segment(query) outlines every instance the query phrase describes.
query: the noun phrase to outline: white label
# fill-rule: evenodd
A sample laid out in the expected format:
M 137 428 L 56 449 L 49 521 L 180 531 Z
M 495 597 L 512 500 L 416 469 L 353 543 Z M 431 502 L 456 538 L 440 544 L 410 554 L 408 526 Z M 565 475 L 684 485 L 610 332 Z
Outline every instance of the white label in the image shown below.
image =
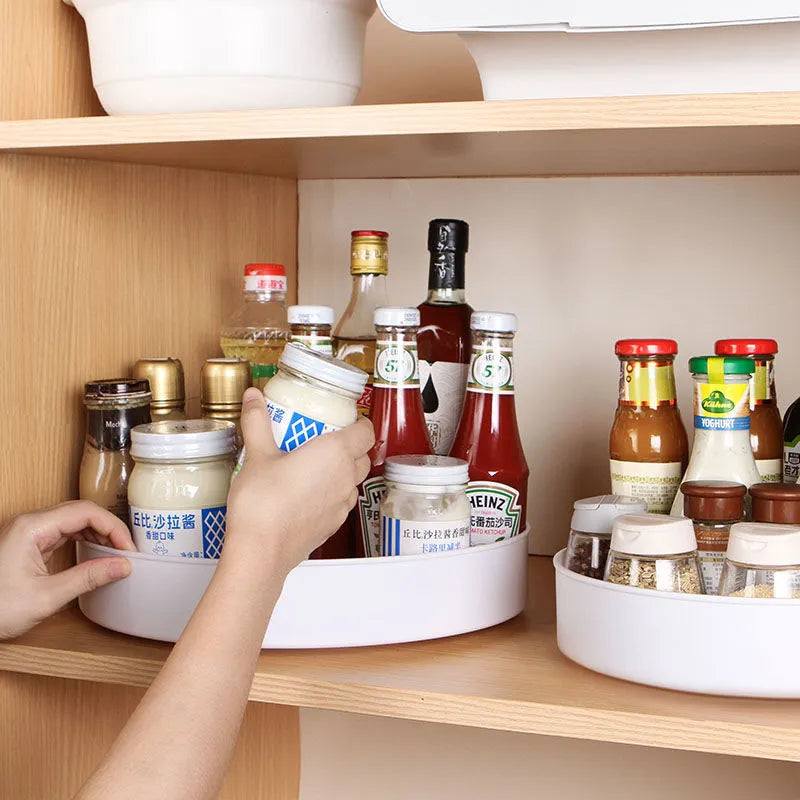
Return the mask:
M 318 335 L 292 334 L 289 339 L 290 342 L 306 347 L 308 349 L 333 358 L 333 349 L 331 337 Z
M 457 431 L 465 396 L 469 365 L 449 362 L 434 362 L 420 361 L 419 368 L 425 417 L 433 451 L 438 455 L 448 455 L 452 447 Z
M 389 386 L 396 389 L 413 388 L 419 388 L 419 376 L 417 348 L 407 343 L 401 343 L 389 341 L 378 341 L 377 346 L 374 376 L 374 386 Z
M 783 462 L 779 459 L 756 459 L 756 466 L 760 475 L 762 482 L 780 483 L 783 478 Z
M 800 472 L 800 443 L 793 444 L 785 443 L 784 448 L 783 475 L 784 482 L 789 483 L 797 483 Z
M 365 480 L 359 491 L 358 508 L 365 553 L 366 557 L 375 557 L 381 555 L 381 537 L 380 506 L 385 494 L 385 481 L 382 475 Z
M 244 291 L 262 291 L 287 292 L 287 278 L 284 276 L 258 275 L 244 277 Z
M 514 394 L 514 375 L 511 349 L 498 347 L 490 344 L 483 347 L 474 347 L 473 351 L 469 374 L 468 389 L 475 392 L 497 394 Z
M 401 520 L 381 515 L 381 556 L 388 556 L 420 554 L 447 552 L 470 548 L 470 522 L 469 518 L 439 522 L 422 522 Z
M 721 578 L 725 555 L 725 551 L 698 550 L 700 568 L 706 594 L 717 595 Z
M 648 505 L 648 512 L 669 514 L 680 485 L 683 472 L 682 464 L 678 462 L 658 463 L 647 463 L 612 460 L 610 462 L 612 493 L 646 501 Z
M 133 540 L 139 552 L 165 556 L 189 558 L 206 558 L 219 559 L 222 550 L 226 528 L 226 506 L 179 510 L 147 509 L 131 506 L 130 511 L 131 528 Z
M 522 511 L 519 501 L 519 493 L 516 489 L 500 483 L 484 481 L 469 482 L 467 493 L 471 507 L 471 546 L 489 544 L 516 536 L 520 533 L 522 525 Z

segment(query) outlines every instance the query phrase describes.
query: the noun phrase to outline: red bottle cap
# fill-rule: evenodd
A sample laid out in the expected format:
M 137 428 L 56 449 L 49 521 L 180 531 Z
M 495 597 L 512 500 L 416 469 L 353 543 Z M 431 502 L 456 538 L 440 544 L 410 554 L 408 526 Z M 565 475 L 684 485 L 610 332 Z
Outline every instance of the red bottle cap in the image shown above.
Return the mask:
M 678 352 L 678 346 L 676 341 L 669 339 L 627 339 L 618 341 L 615 343 L 615 354 L 619 356 L 642 356 L 665 355 L 676 355 Z
M 383 238 L 388 238 L 389 234 L 385 231 L 373 230 L 356 230 L 351 232 L 351 237 L 354 238 L 372 237 Z
M 283 265 L 275 263 L 254 263 L 245 265 L 244 276 L 273 276 L 286 277 L 286 271 Z
M 776 340 L 772 339 L 723 339 L 717 341 L 715 345 L 715 351 L 717 355 L 747 356 L 762 355 L 774 355 L 778 353 L 778 345 Z

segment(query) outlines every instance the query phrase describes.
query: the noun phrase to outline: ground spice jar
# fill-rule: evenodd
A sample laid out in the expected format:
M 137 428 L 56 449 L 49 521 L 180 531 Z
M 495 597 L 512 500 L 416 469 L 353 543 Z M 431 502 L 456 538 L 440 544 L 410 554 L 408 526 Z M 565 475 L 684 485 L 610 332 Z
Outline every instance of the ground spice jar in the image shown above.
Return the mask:
M 698 550 L 698 555 L 706 593 L 717 594 L 727 548 L 731 526 L 744 519 L 744 498 L 747 491 L 745 485 L 726 481 L 690 481 L 682 484 L 681 489 L 684 496 L 684 514 L 693 521 Z
M 719 594 L 725 596 L 755 598 L 800 599 L 800 527 L 792 525 L 779 525 L 756 523 L 739 523 L 732 528 L 720 585 Z
M 617 517 L 627 514 L 645 514 L 647 510 L 647 501 L 616 495 L 605 495 L 575 501 L 566 559 L 566 565 L 568 569 L 579 574 L 601 580 L 604 576 L 607 558 L 610 547 L 612 524 Z
M 763 483 L 750 486 L 750 493 L 752 500 L 752 514 L 754 522 L 782 524 L 800 525 L 800 485 L 792 483 Z
M 652 515 L 622 515 L 613 522 L 611 544 L 604 580 L 612 583 L 659 591 L 699 594 L 705 593 L 701 574 L 693 525 L 688 518 Z

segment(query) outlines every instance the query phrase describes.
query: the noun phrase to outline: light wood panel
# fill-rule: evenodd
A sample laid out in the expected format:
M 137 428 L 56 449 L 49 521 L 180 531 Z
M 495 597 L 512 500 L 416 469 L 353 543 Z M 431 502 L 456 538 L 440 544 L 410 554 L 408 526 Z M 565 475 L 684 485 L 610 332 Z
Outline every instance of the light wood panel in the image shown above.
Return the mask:
M 5 733 L 0 742 L 0 797 L 18 800 L 65 800 L 72 797 L 96 767 L 143 695 L 142 689 L 10 674 L 0 674 L 0 705 Z M 247 709 L 239 741 L 219 800 L 234 800 L 268 798 L 272 800 L 296 800 L 299 790 L 299 725 L 297 709 L 261 704 L 250 704 Z M 153 753 L 154 759 L 169 758 L 169 753 Z
M 85 27 L 79 13 L 56 0 L 1 0 L 0 5 L 0 119 L 22 119 L 94 115 L 103 113 L 92 87 Z
M 566 660 L 557 650 L 552 622 L 554 611 L 552 567 L 548 559 L 532 558 L 530 575 L 531 597 L 526 614 L 494 629 L 449 639 L 398 646 L 324 651 L 262 652 L 250 696 L 251 700 L 512 731 L 800 762 L 800 703 L 695 696 L 635 685 L 594 674 Z M 65 612 L 16 642 L 0 644 L 0 669 L 138 686 L 150 683 L 170 651 L 169 646 L 114 634 L 92 625 L 76 611 Z
M 536 175 L 799 172 L 800 93 L 609 98 L 413 104 L 202 114 L 0 122 L 0 150 L 117 161 L 196 167 L 302 178 L 489 176 Z

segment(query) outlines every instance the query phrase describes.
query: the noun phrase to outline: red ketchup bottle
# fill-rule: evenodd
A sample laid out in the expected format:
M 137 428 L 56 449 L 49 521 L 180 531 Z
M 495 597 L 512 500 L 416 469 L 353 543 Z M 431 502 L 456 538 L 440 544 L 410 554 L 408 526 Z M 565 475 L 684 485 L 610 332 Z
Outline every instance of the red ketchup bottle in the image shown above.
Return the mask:
M 432 455 L 420 392 L 417 338 L 420 316 L 416 308 L 377 308 L 374 316 L 377 338 L 373 391 L 370 415 L 375 431 L 376 442 L 370 453 L 373 468 L 359 490 L 357 513 L 358 534 L 356 540 L 357 556 L 380 556 L 380 504 L 385 493 L 384 464 L 387 457 L 398 455 Z
M 515 407 L 513 359 L 513 340 L 517 327 L 517 320 L 514 314 L 482 311 L 472 314 L 471 325 L 473 335 L 472 354 L 465 402 L 459 427 L 451 452 L 452 456 L 466 460 L 469 465 L 470 482 L 467 490 L 471 505 L 471 545 L 487 544 L 519 535 L 526 526 L 528 467 L 520 440 Z

